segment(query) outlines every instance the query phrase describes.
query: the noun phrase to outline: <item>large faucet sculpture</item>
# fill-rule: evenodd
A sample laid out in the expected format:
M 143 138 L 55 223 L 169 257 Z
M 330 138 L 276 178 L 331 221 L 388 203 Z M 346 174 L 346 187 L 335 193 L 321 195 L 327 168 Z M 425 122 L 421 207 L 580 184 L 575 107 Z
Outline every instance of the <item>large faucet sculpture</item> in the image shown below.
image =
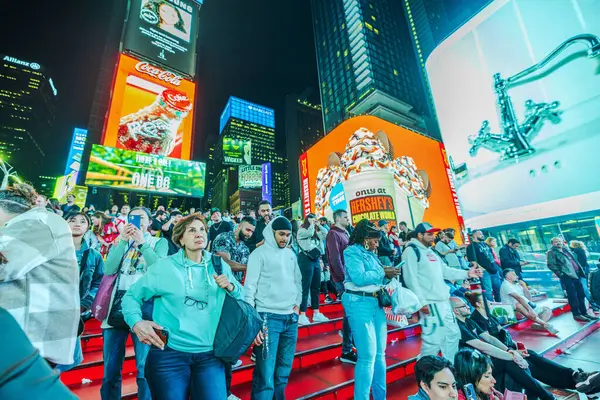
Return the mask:
M 559 102 L 555 101 L 551 103 L 536 103 L 528 99 L 525 104 L 525 117 L 523 123 L 519 125 L 511 97 L 507 94 L 508 89 L 525 77 L 539 70 L 545 66 L 572 44 L 580 42 L 586 44 L 588 48 L 588 58 L 600 56 L 600 38 L 591 34 L 581 34 L 568 39 L 546 56 L 543 60 L 507 79 L 502 79 L 499 73 L 494 74 L 494 86 L 501 125 L 501 134 L 490 133 L 489 122 L 484 121 L 477 135 L 471 135 L 468 140 L 471 145 L 469 152 L 471 156 L 475 156 L 481 147 L 501 154 L 501 160 L 515 160 L 534 153 L 535 149 L 531 145 L 532 140 L 536 137 L 545 121 L 549 120 L 555 124 L 560 122 L 561 111 L 558 110 Z

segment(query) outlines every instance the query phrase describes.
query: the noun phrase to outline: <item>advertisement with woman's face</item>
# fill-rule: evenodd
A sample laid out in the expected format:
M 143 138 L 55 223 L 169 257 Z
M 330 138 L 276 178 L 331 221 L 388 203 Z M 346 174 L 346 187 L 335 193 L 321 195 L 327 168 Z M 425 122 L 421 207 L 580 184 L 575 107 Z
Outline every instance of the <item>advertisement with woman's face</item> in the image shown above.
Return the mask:
M 197 34 L 196 29 L 197 25 L 198 5 L 189 0 L 131 0 L 129 17 L 126 26 L 124 40 L 124 48 L 143 56 L 168 66 L 191 76 L 195 76 L 195 51 Z
M 444 143 L 446 147 L 457 186 L 457 190 L 467 225 L 476 228 L 490 227 L 597 209 L 600 202 L 600 181 L 595 175 L 600 169 L 600 158 L 596 154 L 600 144 L 600 41 L 600 24 L 597 1 L 498 0 L 489 5 L 436 48 L 427 61 L 426 67 Z

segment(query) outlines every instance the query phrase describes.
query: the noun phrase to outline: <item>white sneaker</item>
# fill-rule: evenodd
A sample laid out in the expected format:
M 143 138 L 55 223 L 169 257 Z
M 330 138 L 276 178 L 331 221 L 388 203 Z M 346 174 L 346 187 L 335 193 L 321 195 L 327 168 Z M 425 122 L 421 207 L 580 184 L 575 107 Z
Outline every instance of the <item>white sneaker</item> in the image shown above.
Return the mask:
M 313 316 L 313 322 L 325 322 L 329 321 L 329 318 L 328 318 L 321 313 L 319 312 L 315 312 Z
M 310 325 L 311 323 L 307 316 L 304 314 L 299 316 L 298 323 L 300 325 Z
M 235 364 L 232 365 L 232 368 L 236 368 L 240 367 L 243 363 L 243 361 L 242 360 L 238 360 Z
M 559 330 L 552 325 L 551 324 L 547 324 L 546 326 L 546 330 L 552 335 L 556 336 L 559 332 Z
M 241 399 L 233 394 L 230 394 L 227 399 L 228 400 L 241 400 Z

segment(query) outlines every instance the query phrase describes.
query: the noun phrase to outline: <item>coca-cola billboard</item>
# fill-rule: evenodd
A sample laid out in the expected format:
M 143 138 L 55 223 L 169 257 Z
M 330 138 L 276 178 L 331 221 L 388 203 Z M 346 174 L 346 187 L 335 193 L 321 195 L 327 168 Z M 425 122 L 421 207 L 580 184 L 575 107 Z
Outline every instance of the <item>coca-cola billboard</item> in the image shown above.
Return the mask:
M 102 142 L 104 146 L 174 158 L 190 159 L 195 95 L 195 83 L 183 78 L 178 74 L 145 61 L 121 53 L 115 79 L 109 111 Z
M 126 24 L 123 40 L 123 49 L 145 59 L 150 60 L 178 71 L 193 78 L 195 74 L 196 47 L 199 4 L 189 0 L 130 0 L 129 9 L 129 14 Z

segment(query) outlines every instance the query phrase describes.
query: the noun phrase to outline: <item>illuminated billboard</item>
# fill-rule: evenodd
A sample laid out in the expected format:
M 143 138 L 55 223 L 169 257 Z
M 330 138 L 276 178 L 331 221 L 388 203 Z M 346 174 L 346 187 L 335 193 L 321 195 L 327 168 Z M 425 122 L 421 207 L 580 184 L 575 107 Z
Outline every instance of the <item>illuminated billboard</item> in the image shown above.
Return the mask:
M 238 188 L 262 188 L 262 169 L 261 165 L 239 165 L 238 182 Z
M 600 146 L 600 76 L 598 72 L 598 59 L 589 59 L 589 48 L 595 45 L 597 50 L 600 33 L 597 1 L 568 2 L 535 0 L 521 1 L 504 0 L 492 3 L 435 49 L 426 63 L 426 67 L 443 138 L 456 180 L 456 187 L 467 225 L 473 228 L 484 228 L 600 209 L 600 180 L 594 177 L 600 166 L 597 150 Z
M 224 137 L 222 146 L 223 150 L 223 163 L 230 165 L 251 165 L 252 163 L 251 151 L 252 149 L 250 140 L 238 139 Z
M 88 131 L 84 129 L 75 128 L 73 134 L 72 140 L 69 153 L 67 159 L 67 163 L 65 169 L 65 175 L 68 175 L 74 173 L 75 182 L 81 167 L 81 163 L 86 140 Z
M 184 79 L 179 75 L 143 61 L 121 54 L 117 70 L 108 117 L 105 128 L 102 144 L 110 147 L 189 160 L 192 140 L 195 90 L 195 83 Z
M 123 44 L 123 48 L 160 64 L 168 66 L 191 77 L 195 77 L 196 48 L 199 6 L 194 4 L 191 0 L 130 0 L 129 9 L 129 15 L 126 26 Z
M 424 220 L 440 228 L 452 227 L 462 231 L 460 208 L 454 199 L 453 188 L 449 179 L 444 156 L 444 148 L 441 143 L 373 116 L 361 116 L 346 120 L 300 157 L 303 209 L 305 215 L 311 212 L 331 220 L 334 210 L 345 209 L 350 213 L 353 225 L 363 218 L 373 221 L 388 220 L 392 226 L 404 220 L 411 228 Z
M 75 198 L 75 204 L 82 208 L 85 206 L 87 197 L 87 187 L 75 185 L 75 181 L 73 179 L 73 174 L 62 176 L 56 179 L 55 187 L 53 195 L 59 202 L 59 204 L 63 204 L 67 202 L 67 195 L 72 194 Z
M 261 172 L 262 178 L 262 200 L 265 200 L 272 204 L 272 163 L 265 163 L 261 165 L 262 169 L 262 174 Z
M 113 148 L 97 145 L 93 145 L 86 177 L 86 185 L 107 187 L 185 196 L 203 197 L 205 185 L 205 175 L 206 165 L 200 162 L 188 161 Z
M 264 126 L 272 128 L 275 128 L 275 114 L 273 109 L 231 96 L 229 99 L 227 104 L 220 117 L 220 128 L 219 132 L 222 133 L 228 121 L 232 118 L 238 119 Z

